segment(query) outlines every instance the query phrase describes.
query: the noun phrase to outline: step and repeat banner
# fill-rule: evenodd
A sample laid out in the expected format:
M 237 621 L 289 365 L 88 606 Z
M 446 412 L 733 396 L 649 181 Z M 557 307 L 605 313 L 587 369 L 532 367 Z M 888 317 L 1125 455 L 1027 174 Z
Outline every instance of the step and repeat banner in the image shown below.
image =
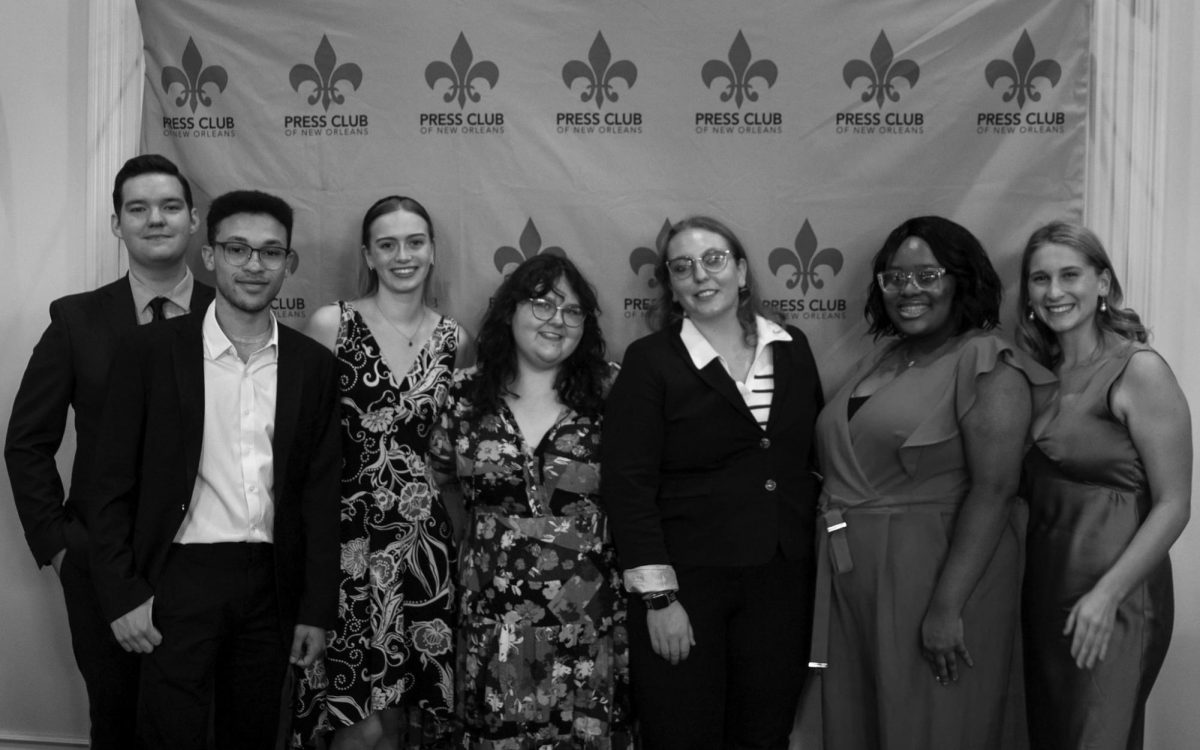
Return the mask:
M 1007 284 L 1008 320 L 1013 320 L 1020 248 L 1031 229 L 1054 217 L 1081 218 L 1086 144 L 1090 2 L 1072 0 L 806 0 L 653 0 L 393 0 L 383 3 L 360 0 L 221 2 L 210 0 L 139 1 L 146 66 L 142 149 L 174 158 L 193 181 L 202 216 L 211 197 L 233 188 L 257 188 L 283 195 L 298 211 L 294 243 L 302 262 L 275 305 L 281 321 L 300 327 L 318 306 L 357 295 L 360 217 L 375 199 L 397 193 L 417 197 L 433 215 L 438 259 L 429 302 L 474 329 L 496 285 L 517 263 L 537 253 L 565 253 L 599 290 L 603 326 L 614 359 L 648 330 L 648 309 L 660 291 L 652 277 L 659 237 L 669 223 L 698 212 L 727 222 L 744 241 L 764 307 L 803 329 L 812 341 L 828 389 L 869 345 L 862 316 L 872 256 L 892 227 L 910 216 L 935 212 L 961 222 L 982 239 Z

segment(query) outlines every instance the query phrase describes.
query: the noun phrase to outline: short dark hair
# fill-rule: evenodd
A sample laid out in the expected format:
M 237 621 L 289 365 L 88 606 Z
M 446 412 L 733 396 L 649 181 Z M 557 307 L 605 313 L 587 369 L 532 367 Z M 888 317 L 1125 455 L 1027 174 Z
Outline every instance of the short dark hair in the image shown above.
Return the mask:
M 186 205 L 190 211 L 193 207 L 193 200 L 190 185 L 175 163 L 160 154 L 144 154 L 128 159 L 115 176 L 112 196 L 113 200 L 114 212 L 119 215 L 123 204 L 123 185 L 131 178 L 145 174 L 163 174 L 174 177 L 180 182 Z
M 434 228 L 431 217 L 423 205 L 415 199 L 406 196 L 390 195 L 376 201 L 367 211 L 362 220 L 361 237 L 362 248 L 367 248 L 369 244 L 371 226 L 380 217 L 401 210 L 417 215 L 424 220 L 427 226 L 430 243 L 435 243 Z M 372 295 L 378 288 L 379 281 L 377 272 L 367 266 L 365 260 L 360 257 L 360 296 Z M 426 276 L 426 284 L 428 284 L 430 276 Z
M 517 368 L 516 344 L 512 332 L 512 320 L 519 304 L 531 298 L 545 296 L 560 279 L 565 281 L 577 295 L 580 305 L 586 312 L 580 340 L 575 350 L 561 365 L 555 380 L 555 389 L 561 402 L 583 415 L 596 416 L 602 412 L 605 382 L 608 372 L 605 343 L 597 318 L 599 310 L 595 289 L 569 259 L 560 255 L 538 254 L 524 261 L 502 282 L 484 315 L 477 343 L 477 374 L 470 399 L 478 413 L 495 413 L 516 374 Z
M 667 267 L 667 249 L 675 236 L 690 229 L 701 229 L 718 235 L 726 241 L 732 253 L 734 262 L 743 261 L 746 268 L 746 284 L 738 290 L 737 316 L 747 343 L 753 343 L 757 334 L 756 313 L 760 307 L 746 250 L 734 232 L 722 222 L 712 217 L 701 215 L 695 215 L 683 219 L 671 226 L 663 237 L 659 250 L 659 261 L 655 269 L 655 275 L 662 291 L 653 311 L 653 323 L 656 328 L 664 328 L 684 317 L 683 309 L 673 296 L 669 271 Z
M 285 227 L 287 238 L 287 244 L 290 248 L 293 223 L 293 210 L 287 202 L 276 196 L 258 190 L 236 190 L 220 195 L 211 202 L 207 217 L 207 240 L 210 245 L 215 242 L 219 224 L 228 217 L 238 214 L 262 214 L 272 217 Z
M 969 230 L 953 221 L 939 216 L 923 216 L 909 219 L 894 229 L 874 257 L 868 298 L 864 312 L 871 333 L 876 337 L 899 334 L 885 308 L 882 292 L 875 281 L 875 275 L 885 270 L 904 241 L 912 236 L 926 241 L 937 260 L 956 281 L 952 309 L 956 335 L 972 329 L 990 330 L 998 326 L 1003 290 L 1002 284 L 981 243 Z
M 1054 221 L 1034 231 L 1027 242 L 1022 255 L 1019 297 L 1020 315 L 1018 329 L 1019 344 L 1040 363 L 1052 369 L 1062 363 L 1062 350 L 1057 335 L 1036 316 L 1030 319 L 1031 305 L 1029 293 L 1029 280 L 1032 257 L 1041 247 L 1051 244 L 1063 245 L 1076 251 L 1097 274 L 1109 273 L 1109 289 L 1104 310 L 1096 309 L 1095 324 L 1102 331 L 1111 331 L 1124 338 L 1144 343 L 1148 341 L 1148 331 L 1134 310 L 1123 307 L 1123 292 L 1110 258 L 1097 235 L 1082 225 L 1065 221 Z

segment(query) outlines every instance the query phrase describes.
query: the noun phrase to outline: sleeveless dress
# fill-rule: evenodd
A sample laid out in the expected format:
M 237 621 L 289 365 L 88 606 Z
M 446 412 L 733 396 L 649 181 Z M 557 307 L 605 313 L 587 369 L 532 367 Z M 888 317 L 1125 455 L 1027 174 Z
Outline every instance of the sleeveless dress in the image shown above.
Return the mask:
M 480 750 L 512 750 L 592 748 L 602 750 L 631 748 L 625 601 L 606 516 L 599 504 L 600 421 L 565 408 L 537 446 L 527 445 L 510 410 L 502 403 L 498 413 L 477 414 L 467 394 L 475 369 L 459 372 L 429 454 L 438 474 L 458 477 L 470 519 L 459 570 L 461 584 L 458 709 L 463 725 L 462 747 Z
M 430 476 L 426 456 L 429 432 L 448 396 L 458 343 L 458 323 L 443 316 L 406 374 L 391 371 L 366 323 L 350 303 L 340 301 L 341 317 L 335 352 L 340 393 L 343 461 L 341 516 L 341 573 L 338 624 L 328 634 L 325 656 L 298 681 L 292 747 L 311 747 L 318 735 L 357 723 L 377 711 L 400 706 L 421 709 L 409 717 L 428 737 L 447 731 L 453 710 L 453 545 L 450 519 Z
M 1030 508 L 1026 573 L 1023 592 L 1026 675 L 1030 730 L 1033 748 L 1116 750 L 1141 748 L 1144 704 L 1165 657 L 1173 625 L 1173 593 L 1170 560 L 1165 560 L 1120 603 L 1106 657 L 1090 670 L 1077 668 L 1070 655 L 1071 638 L 1061 633 L 1071 608 L 1117 560 L 1145 519 L 1152 505 L 1146 472 L 1126 427 L 1114 417 L 1109 407 L 1110 390 L 1136 352 L 1151 351 L 1150 347 L 1107 334 L 1105 354 L 1099 361 L 1061 373 L 1058 396 L 1034 422 L 1034 444 L 1024 461 Z
M 995 334 L 972 330 L 948 341 L 934 360 L 908 369 L 873 393 L 849 419 L 847 410 L 851 393 L 888 351 L 885 345 L 863 359 L 817 419 L 817 438 L 823 478 L 812 666 L 821 667 L 825 750 L 1009 750 L 1011 736 L 1021 734 L 1008 710 L 1010 672 L 1014 671 L 1021 561 L 1016 523 L 1011 520 L 965 606 L 962 616 L 966 643 L 976 666 L 960 665 L 957 684 L 939 686 L 921 652 L 921 624 L 951 544 L 956 514 L 971 485 L 960 425 L 975 403 L 978 377 L 1005 363 L 1014 366 L 1035 383 L 1048 385 L 1053 377 Z

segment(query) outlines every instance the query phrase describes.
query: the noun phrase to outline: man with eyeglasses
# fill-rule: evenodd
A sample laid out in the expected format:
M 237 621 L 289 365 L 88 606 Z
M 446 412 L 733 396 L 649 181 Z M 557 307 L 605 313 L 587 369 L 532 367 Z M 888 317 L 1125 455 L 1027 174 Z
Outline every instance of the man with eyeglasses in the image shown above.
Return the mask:
M 282 198 L 256 191 L 234 191 L 214 199 L 209 210 L 203 260 L 216 279 L 217 298 L 202 314 L 162 324 L 127 338 L 114 365 L 104 412 L 110 432 L 97 453 L 97 471 L 84 496 L 93 514 L 93 568 L 102 606 L 119 643 L 143 656 L 137 733 L 147 748 L 204 749 L 211 719 L 217 748 L 273 748 L 288 661 L 304 668 L 319 658 L 337 609 L 340 454 L 333 357 L 323 346 L 275 321 L 269 307 L 297 261 L 290 247 L 293 211 Z
M 140 659 L 117 644 L 97 600 L 88 559 L 89 522 L 79 496 L 97 444 L 108 436 L 101 414 L 107 373 L 120 337 L 140 325 L 204 309 L 213 300 L 214 289 L 195 280 L 185 262 L 186 250 L 199 222 L 188 181 L 173 162 L 155 153 L 129 158 L 114 178 L 111 230 L 127 248 L 129 274 L 94 290 L 57 299 L 50 306 L 50 324 L 34 348 L 16 397 L 7 431 L 5 458 L 18 512 L 29 547 L 39 565 L 54 567 L 63 589 L 75 658 L 88 692 L 91 747 L 97 750 L 123 750 L 133 745 Z M 64 489 L 55 458 L 63 441 L 68 411 L 73 409 L 76 443 L 69 492 Z

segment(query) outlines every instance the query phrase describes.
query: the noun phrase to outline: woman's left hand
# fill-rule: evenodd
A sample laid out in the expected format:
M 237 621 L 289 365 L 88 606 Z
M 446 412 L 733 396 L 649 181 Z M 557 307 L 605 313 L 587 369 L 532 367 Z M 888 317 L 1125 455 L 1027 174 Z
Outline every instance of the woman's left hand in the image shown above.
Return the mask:
M 963 623 L 960 616 L 947 616 L 931 611 L 927 612 L 922 622 L 921 633 L 923 654 L 930 663 L 935 677 L 939 683 L 958 682 L 958 658 L 973 668 L 973 661 L 965 644 Z
M 1099 661 L 1103 661 L 1115 626 L 1115 618 L 1119 602 L 1113 597 L 1096 589 L 1092 589 L 1078 600 L 1072 608 L 1067 618 L 1063 632 L 1064 635 L 1072 635 L 1071 654 L 1078 668 L 1090 669 Z

